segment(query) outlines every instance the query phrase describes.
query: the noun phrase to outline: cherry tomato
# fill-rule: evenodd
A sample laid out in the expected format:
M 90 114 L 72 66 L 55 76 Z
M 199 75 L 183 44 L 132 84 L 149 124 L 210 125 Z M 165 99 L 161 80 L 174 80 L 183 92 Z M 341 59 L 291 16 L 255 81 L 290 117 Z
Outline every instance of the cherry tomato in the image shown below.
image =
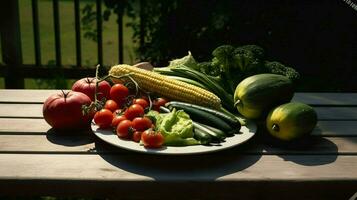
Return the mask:
M 117 127 L 120 122 L 127 119 L 126 118 L 124 115 L 119 115 L 121 116 L 118 115 L 116 116 L 112 119 L 111 127 L 112 126 L 113 127 Z
M 164 106 L 168 101 L 166 99 L 162 98 L 157 98 L 153 100 L 153 109 L 157 111 L 161 110 L 160 109 L 160 106 Z
M 132 120 L 137 117 L 140 117 L 144 115 L 144 110 L 142 106 L 138 104 L 134 104 L 132 105 L 126 110 L 124 114 L 127 119 Z
M 95 113 L 94 118 L 94 122 L 101 128 L 109 128 L 111 125 L 113 117 L 113 115 L 111 111 L 107 109 L 101 109 L 101 110 Z
M 135 99 L 133 100 L 133 104 L 137 104 L 141 105 L 144 109 L 148 107 L 149 105 L 148 101 L 142 98 L 138 98 L 140 99 Z
M 152 124 L 151 120 L 149 118 L 145 117 L 137 117 L 132 120 L 133 124 L 133 128 L 138 131 L 145 131 L 147 129 L 151 128 Z
M 141 138 L 141 136 L 142 132 L 140 131 L 136 131 L 134 132 L 132 137 L 133 141 L 138 142 L 140 142 Z
M 151 129 L 147 129 L 149 130 L 144 131 L 141 136 L 141 141 L 143 142 L 144 146 L 144 147 L 151 148 L 160 148 L 164 142 L 164 138 L 162 134 L 160 132 L 156 132 Z
M 142 99 L 147 100 L 145 101 L 149 102 L 149 99 L 147 95 L 142 95 L 141 98 Z
M 132 128 L 133 126 L 132 122 L 129 120 L 124 120 L 120 122 L 117 127 L 116 130 L 117 135 L 122 138 L 129 138 L 129 136 L 133 133 L 134 129 Z
M 116 102 L 117 104 L 121 105 L 123 104 L 123 100 L 127 97 L 129 93 L 129 89 L 127 87 L 122 84 L 117 83 L 112 86 L 110 90 L 110 98 Z
M 113 100 L 107 100 L 105 103 L 104 108 L 105 108 L 112 111 L 113 112 L 118 109 L 118 104 Z

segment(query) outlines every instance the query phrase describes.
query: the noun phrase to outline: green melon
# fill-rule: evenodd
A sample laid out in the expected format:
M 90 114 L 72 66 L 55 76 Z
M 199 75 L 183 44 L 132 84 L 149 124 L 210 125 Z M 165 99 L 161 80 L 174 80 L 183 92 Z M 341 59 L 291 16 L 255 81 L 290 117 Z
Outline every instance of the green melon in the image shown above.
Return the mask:
M 274 107 L 281 104 L 289 102 L 292 98 L 294 94 L 293 84 L 292 84 L 291 80 L 284 76 L 275 74 L 258 74 L 247 78 L 240 82 L 236 88 L 235 92 L 234 97 L 235 106 L 242 115 L 249 119 L 255 119 L 265 117 L 269 110 Z
M 297 102 L 290 102 L 292 103 L 287 103 L 279 106 L 271 110 L 266 119 L 266 127 L 271 135 L 277 138 L 282 140 L 289 141 L 299 138 L 311 133 L 316 125 L 317 121 L 317 114 L 313 108 L 305 104 Z

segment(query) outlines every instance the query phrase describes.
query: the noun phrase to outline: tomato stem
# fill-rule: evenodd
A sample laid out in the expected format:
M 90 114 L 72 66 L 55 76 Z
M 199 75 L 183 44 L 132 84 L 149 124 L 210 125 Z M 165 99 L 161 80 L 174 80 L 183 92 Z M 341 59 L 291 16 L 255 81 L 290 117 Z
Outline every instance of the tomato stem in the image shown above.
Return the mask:
M 96 81 L 95 79 L 96 83 L 95 90 L 94 101 L 96 104 L 97 100 L 97 92 L 99 85 L 99 76 L 98 78 L 100 64 L 99 63 L 96 67 L 95 77 Z
M 61 90 L 62 93 L 64 97 L 64 101 L 66 102 L 68 94 L 70 93 L 68 91 L 67 93 L 63 90 Z
M 88 76 L 86 79 L 86 80 L 88 84 L 92 82 L 90 80 Z

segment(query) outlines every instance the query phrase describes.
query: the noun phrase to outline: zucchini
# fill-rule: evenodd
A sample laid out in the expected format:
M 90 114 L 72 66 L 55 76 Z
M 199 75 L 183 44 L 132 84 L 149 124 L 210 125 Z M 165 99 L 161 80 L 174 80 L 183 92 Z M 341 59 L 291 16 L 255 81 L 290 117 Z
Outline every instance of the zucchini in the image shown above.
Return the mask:
M 238 127 L 234 127 L 233 127 L 224 120 L 211 112 L 205 111 L 207 110 L 197 108 L 196 105 L 185 103 L 174 101 L 170 101 L 172 102 L 168 102 L 165 106 L 171 109 L 175 108 L 184 110 L 187 114 L 189 114 L 191 119 L 194 121 L 200 122 L 204 124 L 209 124 L 209 125 L 222 130 L 225 131 L 230 131 L 237 128 Z M 238 124 L 235 125 L 240 127 L 240 125 L 239 121 Z
M 193 122 L 194 130 L 196 131 L 198 129 L 201 131 L 206 133 L 210 135 L 212 139 L 212 142 L 220 142 L 224 141 L 226 137 L 225 134 L 221 134 L 217 132 L 213 131 L 205 126 L 202 125 L 202 124 L 195 122 Z

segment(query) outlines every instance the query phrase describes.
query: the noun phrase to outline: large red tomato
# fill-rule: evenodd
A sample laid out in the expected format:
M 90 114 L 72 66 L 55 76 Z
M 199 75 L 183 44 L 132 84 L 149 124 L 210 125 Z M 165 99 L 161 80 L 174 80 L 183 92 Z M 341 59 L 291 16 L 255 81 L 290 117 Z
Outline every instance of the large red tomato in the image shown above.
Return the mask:
M 82 105 L 88 105 L 91 103 L 91 99 L 86 95 L 80 92 L 71 91 L 67 92 L 62 91 L 62 93 L 54 94 L 47 98 L 48 99 L 44 102 L 43 109 L 43 114 L 44 118 L 49 125 L 56 129 L 80 129 L 89 128 L 90 123 L 93 115 L 88 115 L 84 116 L 82 113 Z
M 76 81 L 73 85 L 72 88 L 73 91 L 81 92 L 87 95 L 93 102 L 94 100 L 95 91 L 96 83 L 96 79 L 92 77 L 87 77 Z M 103 81 L 98 84 L 98 92 L 97 90 L 98 96 L 98 100 L 100 100 L 104 97 L 107 99 L 109 99 L 109 93 L 111 88 L 110 84 L 106 81 Z

